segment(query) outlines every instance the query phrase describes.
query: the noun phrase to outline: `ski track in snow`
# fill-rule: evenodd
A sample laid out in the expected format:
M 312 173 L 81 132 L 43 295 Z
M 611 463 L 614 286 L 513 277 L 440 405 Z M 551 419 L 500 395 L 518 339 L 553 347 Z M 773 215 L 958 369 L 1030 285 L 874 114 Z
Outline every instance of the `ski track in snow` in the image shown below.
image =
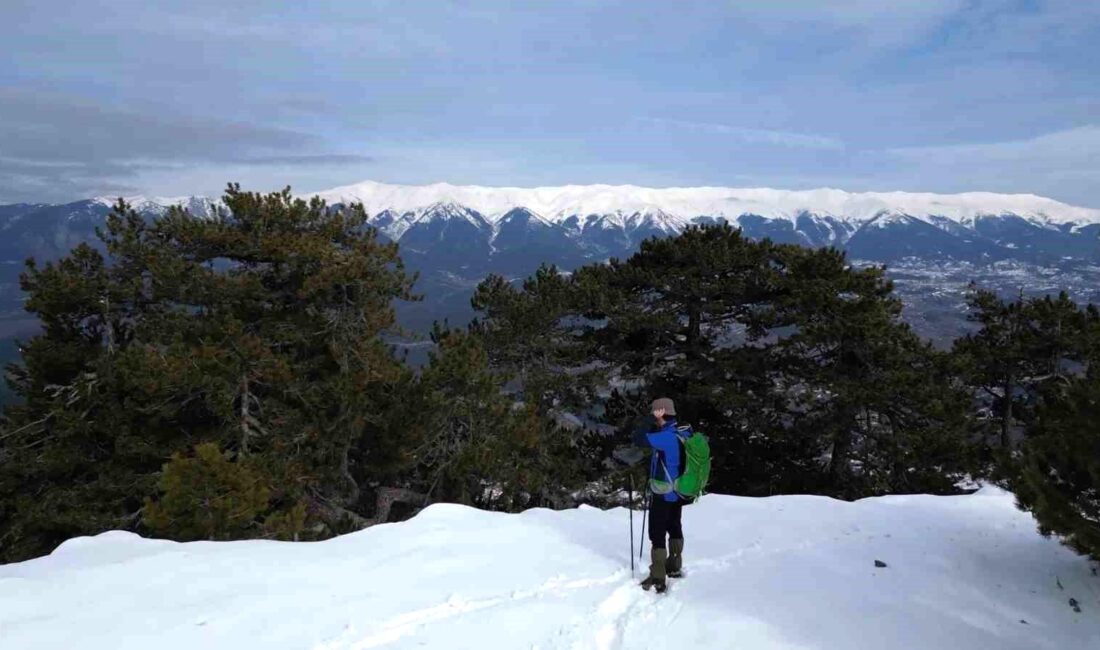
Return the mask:
M 561 598 L 576 590 L 611 588 L 610 592 L 599 601 L 593 614 L 558 630 L 563 643 L 546 646 L 546 650 L 620 650 L 624 648 L 649 648 L 646 638 L 651 636 L 648 626 L 659 620 L 663 629 L 672 627 L 684 606 L 683 601 L 672 596 L 673 592 L 691 588 L 686 579 L 670 579 L 667 593 L 662 595 L 642 590 L 638 584 L 648 569 L 643 563 L 640 574 L 632 576 L 622 569 L 603 579 L 573 579 L 555 578 L 534 589 L 514 592 L 510 595 L 467 601 L 455 598 L 431 607 L 414 610 L 372 625 L 364 636 L 351 624 L 339 640 L 317 644 L 311 650 L 362 650 L 387 646 L 414 635 L 428 625 L 493 608 L 521 605 L 526 601 L 542 597 Z M 721 556 L 701 559 L 691 563 L 691 570 L 715 579 L 715 573 L 733 568 L 754 555 L 781 555 L 819 545 L 822 540 L 809 540 L 789 546 L 766 548 L 757 542 Z M 667 645 L 662 641 L 654 645 L 664 650 Z M 632 633 L 630 643 L 625 641 L 628 630 Z
M 516 605 L 528 600 L 550 595 L 561 597 L 574 590 L 621 582 L 623 572 L 619 572 L 605 579 L 581 579 L 571 580 L 553 579 L 534 589 L 514 592 L 510 595 L 470 601 L 454 598 L 438 605 L 412 611 L 373 625 L 367 636 L 359 637 L 353 626 L 349 628 L 342 637 L 358 637 L 354 640 L 342 639 L 332 642 L 327 642 L 314 646 L 313 650 L 362 650 L 388 645 L 414 633 L 419 629 L 429 624 L 495 607 Z

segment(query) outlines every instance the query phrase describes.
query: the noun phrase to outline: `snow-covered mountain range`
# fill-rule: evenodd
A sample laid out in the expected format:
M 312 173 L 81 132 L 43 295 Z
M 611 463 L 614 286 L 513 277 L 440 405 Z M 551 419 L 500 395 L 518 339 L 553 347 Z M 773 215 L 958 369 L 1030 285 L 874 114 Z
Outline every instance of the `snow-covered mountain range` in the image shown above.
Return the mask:
M 930 228 L 944 233 L 934 239 L 947 241 L 954 237 L 971 238 L 960 243 L 974 245 L 969 253 L 1009 257 L 1046 252 L 1057 258 L 1067 257 L 1059 246 L 1082 234 L 1081 241 L 1094 244 L 1100 229 L 1100 209 L 1077 207 L 1032 194 L 871 192 L 855 193 L 826 188 L 800 191 L 754 188 L 697 187 L 691 188 L 650 188 L 627 185 L 574 185 L 532 188 L 461 186 L 442 183 L 420 186 L 388 184 L 369 181 L 315 193 L 332 204 L 362 203 L 375 226 L 394 241 L 419 228 L 438 230 L 453 222 L 459 231 L 473 229 L 489 239 L 490 245 L 503 236 L 506 247 L 520 230 L 556 230 L 579 243 L 592 254 L 617 253 L 616 240 L 628 247 L 646 236 L 673 234 L 690 225 L 723 221 L 741 226 L 747 233 L 814 246 L 827 245 L 846 246 L 861 233 L 876 239 L 874 230 L 916 229 L 929 234 Z M 218 201 L 202 197 L 151 198 L 137 195 L 126 199 L 142 213 L 162 214 L 169 205 L 182 205 L 199 217 L 210 215 Z M 967 256 L 957 245 L 943 249 L 867 251 L 872 259 L 907 253 L 919 256 Z M 114 204 L 116 198 L 100 197 L 66 206 L 76 208 L 87 202 L 84 212 L 93 214 Z M 996 254 L 989 246 L 1007 249 Z
M 1100 210 L 1078 207 L 1034 195 L 1010 195 L 979 192 L 949 195 L 922 193 L 853 193 L 832 189 L 796 191 L 755 188 L 653 188 L 601 185 L 524 188 L 497 188 L 443 184 L 411 186 L 366 182 L 317 193 L 331 204 L 361 202 L 379 230 L 419 251 L 435 242 L 444 242 L 448 251 L 460 245 L 492 256 L 519 247 L 530 253 L 556 251 L 551 259 L 589 259 L 628 254 L 646 237 L 671 235 L 690 225 L 725 221 L 739 226 L 747 235 L 812 246 L 839 246 L 849 249 L 853 256 L 874 261 L 889 261 L 908 257 L 978 261 L 1021 259 L 1034 262 L 1054 262 L 1068 258 L 1100 261 Z
M 740 228 L 747 236 L 816 247 L 833 246 L 845 249 L 853 260 L 934 271 L 949 263 L 977 268 L 1009 264 L 1010 291 L 1027 288 L 1020 276 L 1041 276 L 1042 291 L 1070 287 L 1037 268 L 1082 274 L 1086 285 L 1100 274 L 1100 210 L 1070 205 L 1030 194 L 852 193 L 834 189 L 795 191 L 760 188 L 647 188 L 634 186 L 585 185 L 527 188 L 460 186 L 443 183 L 421 186 L 395 185 L 368 181 L 315 193 L 332 204 L 363 203 L 372 224 L 385 236 L 399 242 L 407 265 L 421 274 L 420 290 L 428 300 L 408 309 L 416 315 L 405 323 L 416 328 L 445 317 L 459 323 L 469 316 L 468 300 L 472 287 L 490 271 L 514 278 L 527 276 L 545 261 L 566 269 L 633 253 L 644 239 L 674 235 L 689 225 L 727 222 Z M 63 205 L 23 204 L 0 206 L 0 258 L 6 271 L 0 282 L 0 295 L 18 296 L 17 276 L 22 260 L 31 255 L 41 260 L 57 259 L 77 243 L 91 240 L 117 198 L 101 197 Z M 138 196 L 126 198 L 138 211 L 151 217 L 162 215 L 169 205 L 182 205 L 198 218 L 211 217 L 220 201 L 203 197 L 153 198 Z
M 968 226 L 984 216 L 1014 215 L 1043 226 L 1100 224 L 1100 210 L 1077 207 L 1031 194 L 999 194 L 984 192 L 945 194 L 895 192 L 883 193 L 854 193 L 828 188 L 800 191 L 753 188 L 698 187 L 690 188 L 648 188 L 629 185 L 576 185 L 528 188 L 459 186 L 443 183 L 421 186 L 395 185 L 369 181 L 316 193 L 331 203 L 362 202 L 369 214 L 391 211 L 401 214 L 422 211 L 434 205 L 460 205 L 482 214 L 490 223 L 496 223 L 516 207 L 526 208 L 547 222 L 562 224 L 577 216 L 600 215 L 651 215 L 666 221 L 670 226 L 683 227 L 700 217 L 722 218 L 733 221 L 745 214 L 794 222 L 807 213 L 859 226 L 888 215 L 907 215 L 932 224 L 941 219 Z

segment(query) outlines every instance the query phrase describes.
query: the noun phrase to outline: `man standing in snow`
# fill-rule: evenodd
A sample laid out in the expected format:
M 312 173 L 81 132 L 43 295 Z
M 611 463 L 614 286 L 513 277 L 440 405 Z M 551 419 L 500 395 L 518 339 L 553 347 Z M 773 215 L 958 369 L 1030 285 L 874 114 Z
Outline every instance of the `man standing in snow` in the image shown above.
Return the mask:
M 649 575 L 640 585 L 646 590 L 653 588 L 659 593 L 666 591 L 666 576 L 677 578 L 682 576 L 682 554 L 684 541 L 681 520 L 683 503 L 674 489 L 674 481 L 679 477 L 682 470 L 682 454 L 677 432 L 676 412 L 673 400 L 669 398 L 658 398 L 651 404 L 652 417 L 635 433 L 633 441 L 635 445 L 653 450 L 649 475 L 650 507 L 648 532 L 651 543 L 651 562 Z

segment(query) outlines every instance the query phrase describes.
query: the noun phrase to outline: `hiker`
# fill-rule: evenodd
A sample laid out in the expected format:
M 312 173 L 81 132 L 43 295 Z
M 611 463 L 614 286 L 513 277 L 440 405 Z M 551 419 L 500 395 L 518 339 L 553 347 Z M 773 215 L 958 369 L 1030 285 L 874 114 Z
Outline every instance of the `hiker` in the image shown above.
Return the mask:
M 649 575 L 640 585 L 646 590 L 653 588 L 659 593 L 666 591 L 666 577 L 678 578 L 682 576 L 682 554 L 684 542 L 681 518 L 684 503 L 674 488 L 673 482 L 680 477 L 683 463 L 681 442 L 678 437 L 675 405 L 672 399 L 663 397 L 651 402 L 651 417 L 646 417 L 646 423 L 636 431 L 633 440 L 636 446 L 653 449 L 649 475 L 650 506 L 648 532 L 651 545 L 651 562 Z

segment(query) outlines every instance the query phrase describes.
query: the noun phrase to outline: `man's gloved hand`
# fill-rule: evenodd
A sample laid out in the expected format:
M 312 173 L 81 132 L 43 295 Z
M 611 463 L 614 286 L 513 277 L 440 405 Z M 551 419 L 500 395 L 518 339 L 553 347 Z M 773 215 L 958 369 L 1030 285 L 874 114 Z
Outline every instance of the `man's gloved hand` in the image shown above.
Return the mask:
M 636 426 L 635 431 L 640 431 L 644 433 L 648 433 L 659 430 L 659 428 L 656 417 L 651 413 L 647 413 L 635 419 Z

